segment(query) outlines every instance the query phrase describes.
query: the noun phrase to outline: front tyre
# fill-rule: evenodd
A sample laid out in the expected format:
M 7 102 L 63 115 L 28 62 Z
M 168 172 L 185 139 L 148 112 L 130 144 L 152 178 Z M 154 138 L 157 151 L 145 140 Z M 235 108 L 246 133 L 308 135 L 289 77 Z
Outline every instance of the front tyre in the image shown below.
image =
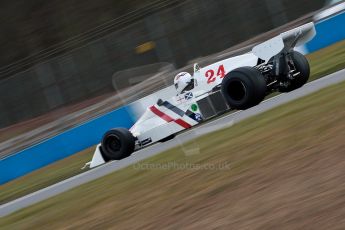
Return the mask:
M 266 95 L 267 86 L 264 77 L 260 71 L 252 67 L 240 67 L 228 73 L 223 80 L 221 86 L 221 91 L 230 108 L 235 109 L 243 110 L 249 108 L 258 104 L 263 100 Z
M 135 139 L 131 132 L 128 130 L 124 128 L 115 128 L 117 129 L 112 129 L 106 132 L 104 135 L 102 139 L 101 146 L 101 150 L 102 154 L 106 161 L 113 160 L 119 160 L 125 158 L 129 156 L 134 152 L 135 144 Z
M 295 68 L 295 70 L 300 73 L 294 78 L 294 79 L 290 81 L 290 84 L 286 87 L 280 87 L 279 90 L 281 92 L 288 92 L 292 91 L 301 87 L 308 82 L 308 81 L 310 74 L 310 68 L 309 63 L 305 56 L 297 51 L 293 51 L 289 54 L 291 55 L 291 59 Z

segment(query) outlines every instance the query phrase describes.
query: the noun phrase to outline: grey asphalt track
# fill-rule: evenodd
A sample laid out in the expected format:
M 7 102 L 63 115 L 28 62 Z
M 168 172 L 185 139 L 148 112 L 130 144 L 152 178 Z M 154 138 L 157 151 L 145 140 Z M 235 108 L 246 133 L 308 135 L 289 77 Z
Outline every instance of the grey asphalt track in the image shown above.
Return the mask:
M 192 129 L 182 133 L 172 140 L 164 143 L 159 143 L 134 153 L 133 155 L 120 161 L 111 162 L 86 172 L 63 181 L 13 201 L 0 206 L 0 217 L 4 216 L 31 205 L 71 189 L 77 186 L 96 179 L 113 172 L 138 162 L 142 160 L 184 143 L 202 135 L 230 126 L 252 116 L 259 114 L 278 106 L 317 91 L 328 86 L 336 84 L 345 80 L 345 69 L 342 70 L 315 81 L 309 83 L 299 89 L 289 93 L 279 95 L 266 100 L 260 104 L 247 110 L 235 112 Z M 192 150 L 185 149 L 182 147 L 187 153 Z

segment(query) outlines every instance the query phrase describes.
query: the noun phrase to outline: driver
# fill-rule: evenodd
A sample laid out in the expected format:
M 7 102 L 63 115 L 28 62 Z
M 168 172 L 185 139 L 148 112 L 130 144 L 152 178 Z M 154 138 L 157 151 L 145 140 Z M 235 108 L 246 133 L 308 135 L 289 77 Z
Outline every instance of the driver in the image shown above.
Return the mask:
M 174 85 L 178 94 L 182 94 L 193 89 L 194 87 L 194 80 L 191 74 L 190 74 L 186 72 L 182 72 L 178 74 L 177 74 L 174 79 Z

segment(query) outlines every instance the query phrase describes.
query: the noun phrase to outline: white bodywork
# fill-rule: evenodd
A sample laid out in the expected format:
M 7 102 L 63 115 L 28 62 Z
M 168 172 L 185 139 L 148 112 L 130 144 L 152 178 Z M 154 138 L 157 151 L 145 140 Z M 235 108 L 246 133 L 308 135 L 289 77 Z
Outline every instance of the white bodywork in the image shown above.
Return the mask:
M 281 34 L 269 40 L 254 47 L 251 52 L 226 59 L 202 68 L 195 64 L 193 77 L 195 81 L 194 89 L 183 94 L 177 95 L 172 95 L 171 99 L 166 101 L 161 101 L 147 108 L 146 111 L 135 124 L 131 127 L 130 132 L 137 138 L 136 149 L 152 144 L 181 131 L 192 127 L 198 124 L 202 121 L 202 115 L 198 107 L 195 107 L 197 101 L 210 95 L 213 88 L 220 84 L 225 75 L 235 69 L 244 66 L 256 66 L 258 62 L 259 58 L 267 62 L 272 57 L 282 51 L 284 48 L 289 50 L 294 48 L 296 45 L 300 45 L 305 43 L 313 38 L 315 34 L 315 30 L 313 22 L 307 24 Z M 99 150 L 100 145 L 98 145 L 92 160 L 90 163 L 90 168 L 95 167 L 105 162 Z

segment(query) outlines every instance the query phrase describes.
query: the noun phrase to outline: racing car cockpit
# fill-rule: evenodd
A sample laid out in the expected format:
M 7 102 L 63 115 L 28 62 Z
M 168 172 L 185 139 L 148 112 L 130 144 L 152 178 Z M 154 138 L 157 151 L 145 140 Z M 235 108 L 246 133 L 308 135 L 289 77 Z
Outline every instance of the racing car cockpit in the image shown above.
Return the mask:
M 174 85 L 176 90 L 178 94 L 182 94 L 186 92 L 191 91 L 194 87 L 194 79 L 191 74 L 190 74 L 186 72 L 182 72 L 178 74 L 177 74 L 174 79 Z

